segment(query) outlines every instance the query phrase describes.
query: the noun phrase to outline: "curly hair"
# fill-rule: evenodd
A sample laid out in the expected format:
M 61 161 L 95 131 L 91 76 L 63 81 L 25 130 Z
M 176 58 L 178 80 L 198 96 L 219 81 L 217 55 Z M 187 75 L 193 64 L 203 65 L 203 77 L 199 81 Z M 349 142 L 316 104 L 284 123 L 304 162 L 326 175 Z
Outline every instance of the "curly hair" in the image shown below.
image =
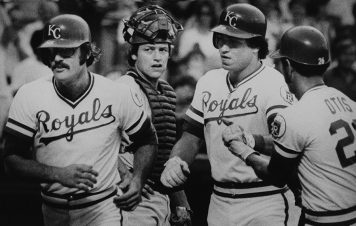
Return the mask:
M 79 47 L 81 51 L 80 60 L 80 64 L 86 63 L 86 64 L 88 67 L 94 63 L 98 62 L 102 54 L 102 52 L 100 48 L 99 48 L 93 43 L 86 42 Z M 90 55 L 88 59 L 86 58 L 87 54 L 91 54 Z

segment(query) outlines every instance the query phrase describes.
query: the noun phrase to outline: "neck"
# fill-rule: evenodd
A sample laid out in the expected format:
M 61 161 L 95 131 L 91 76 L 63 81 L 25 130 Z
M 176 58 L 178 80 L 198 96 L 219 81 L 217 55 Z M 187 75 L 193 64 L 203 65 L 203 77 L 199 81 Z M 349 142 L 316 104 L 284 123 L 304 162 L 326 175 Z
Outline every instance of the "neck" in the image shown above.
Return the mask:
M 231 83 L 235 88 L 239 82 L 240 82 L 245 78 L 252 74 L 260 68 L 262 64 L 257 58 L 256 60 L 255 60 L 245 68 L 243 70 L 235 71 L 229 71 L 229 78 Z
M 157 90 L 158 84 L 158 78 L 152 78 L 148 76 L 138 69 L 136 65 L 135 67 L 136 71 L 137 71 L 138 75 L 148 82 L 153 86 L 153 88 Z
M 299 75 L 297 75 L 298 82 L 294 83 L 298 85 L 296 85 L 295 95 L 298 100 L 309 90 L 315 87 L 320 85 L 324 85 L 323 79 L 322 76 L 318 76 L 306 77 Z
M 73 101 L 83 94 L 88 87 L 90 82 L 90 79 L 89 74 L 87 68 L 85 68 L 78 74 L 74 78 L 69 81 L 59 81 L 55 79 L 55 83 L 57 87 L 61 94 L 70 100 Z

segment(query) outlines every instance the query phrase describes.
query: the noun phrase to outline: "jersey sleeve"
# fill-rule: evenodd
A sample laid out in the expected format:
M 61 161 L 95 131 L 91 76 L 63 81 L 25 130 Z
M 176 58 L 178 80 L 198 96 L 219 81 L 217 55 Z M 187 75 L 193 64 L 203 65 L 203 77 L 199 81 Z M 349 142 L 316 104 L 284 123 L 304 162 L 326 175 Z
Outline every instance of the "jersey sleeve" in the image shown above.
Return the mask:
M 205 137 L 203 133 L 204 129 L 204 123 L 203 102 L 203 91 L 201 83 L 201 79 L 200 81 L 198 81 L 191 105 L 190 106 L 187 111 L 185 116 L 184 117 L 185 122 L 186 120 L 186 126 L 183 128 L 187 131 L 201 138 Z
M 281 74 L 278 79 L 276 79 L 275 83 L 271 83 L 271 85 L 267 90 L 267 95 L 265 95 L 265 108 L 264 106 L 266 116 L 270 131 L 271 131 L 271 125 L 276 114 L 287 107 L 291 105 L 295 102 L 295 98 L 293 94 L 289 91 L 287 84 L 285 83 L 283 78 Z
M 10 107 L 8 119 L 5 127 L 5 131 L 9 133 L 27 141 L 32 141 L 33 138 L 36 132 L 36 117 L 33 108 L 34 104 L 30 97 L 32 93 L 26 92 L 26 88 L 20 88 L 20 89 L 15 96 Z
M 288 112 L 281 112 L 276 115 L 272 124 L 272 135 L 274 143 L 274 147 L 277 153 L 282 156 L 289 159 L 296 158 L 299 156 L 304 148 L 304 142 L 303 135 L 307 134 L 305 130 L 303 133 L 303 125 L 296 117 L 292 117 Z
M 120 112 L 119 114 L 121 127 L 125 132 L 129 136 L 136 133 L 140 130 L 147 120 L 148 116 L 143 107 L 143 101 L 141 97 L 137 91 L 124 84 L 119 84 L 121 93 L 120 94 Z

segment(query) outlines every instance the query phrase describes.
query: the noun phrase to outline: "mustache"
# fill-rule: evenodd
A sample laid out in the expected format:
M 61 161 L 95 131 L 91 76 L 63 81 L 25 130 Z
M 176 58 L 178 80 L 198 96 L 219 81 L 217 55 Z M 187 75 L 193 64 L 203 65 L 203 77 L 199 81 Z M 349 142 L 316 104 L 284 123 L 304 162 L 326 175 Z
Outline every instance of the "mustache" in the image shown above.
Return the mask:
M 69 69 L 69 66 L 66 64 L 62 62 L 54 62 L 54 65 L 51 66 L 52 71 L 53 70 L 57 68 L 64 68 Z

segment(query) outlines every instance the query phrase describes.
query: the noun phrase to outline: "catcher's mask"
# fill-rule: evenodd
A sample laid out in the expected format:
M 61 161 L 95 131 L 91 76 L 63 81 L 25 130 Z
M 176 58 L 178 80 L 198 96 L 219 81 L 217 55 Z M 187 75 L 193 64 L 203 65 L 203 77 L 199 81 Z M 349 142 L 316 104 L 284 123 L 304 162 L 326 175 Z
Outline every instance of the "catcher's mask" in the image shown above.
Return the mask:
M 183 26 L 171 16 L 164 9 L 159 6 L 155 5 L 149 5 L 151 6 L 146 6 L 139 9 L 127 20 L 123 20 L 125 26 L 123 30 L 124 40 L 131 44 L 158 43 L 167 43 L 172 44 L 178 32 L 183 30 Z

